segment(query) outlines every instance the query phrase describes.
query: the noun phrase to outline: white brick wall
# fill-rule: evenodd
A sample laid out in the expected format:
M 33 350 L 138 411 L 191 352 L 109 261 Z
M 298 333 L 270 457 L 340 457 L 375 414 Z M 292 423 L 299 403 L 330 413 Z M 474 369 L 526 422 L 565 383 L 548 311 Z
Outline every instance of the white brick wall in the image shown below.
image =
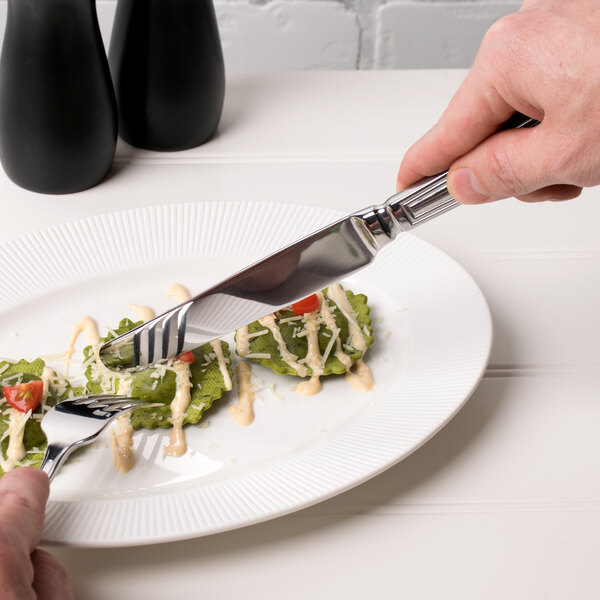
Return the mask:
M 494 2 L 486 3 L 464 2 L 420 2 L 416 1 L 391 2 L 381 6 L 377 9 L 375 59 L 374 67 L 379 68 L 428 68 L 437 66 L 458 67 L 469 66 L 473 61 L 484 34 L 492 23 L 509 12 L 513 12 L 519 10 L 520 2 Z
M 227 69 L 231 71 L 257 71 L 291 69 L 364 69 L 469 67 L 487 28 L 502 15 L 518 10 L 521 2 L 513 0 L 455 0 L 451 1 L 437 0 L 215 0 Z M 105 45 L 109 41 L 116 0 L 97 0 L 97 9 Z M 0 0 L 0 42 L 3 38 L 7 0 Z

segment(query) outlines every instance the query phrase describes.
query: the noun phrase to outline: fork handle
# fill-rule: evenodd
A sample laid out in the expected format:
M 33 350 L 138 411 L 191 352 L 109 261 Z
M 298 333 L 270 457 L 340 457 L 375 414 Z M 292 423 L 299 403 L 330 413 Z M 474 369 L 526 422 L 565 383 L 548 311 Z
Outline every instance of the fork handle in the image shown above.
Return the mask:
M 50 481 L 51 481 L 56 473 L 62 465 L 73 449 L 73 447 L 68 445 L 54 444 L 49 444 L 48 446 L 40 468 L 47 474 Z

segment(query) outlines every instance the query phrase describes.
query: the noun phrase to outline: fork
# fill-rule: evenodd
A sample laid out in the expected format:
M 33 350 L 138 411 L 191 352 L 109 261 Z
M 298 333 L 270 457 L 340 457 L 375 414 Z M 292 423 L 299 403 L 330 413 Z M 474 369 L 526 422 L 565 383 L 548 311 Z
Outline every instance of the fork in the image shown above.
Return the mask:
M 97 394 L 77 397 L 60 402 L 51 408 L 44 416 L 41 422 L 41 428 L 47 438 L 48 444 L 41 468 L 51 480 L 67 458 L 75 449 L 89 444 L 95 441 L 99 436 L 115 418 L 139 406 L 152 407 L 160 405 L 129 397 L 104 394 Z

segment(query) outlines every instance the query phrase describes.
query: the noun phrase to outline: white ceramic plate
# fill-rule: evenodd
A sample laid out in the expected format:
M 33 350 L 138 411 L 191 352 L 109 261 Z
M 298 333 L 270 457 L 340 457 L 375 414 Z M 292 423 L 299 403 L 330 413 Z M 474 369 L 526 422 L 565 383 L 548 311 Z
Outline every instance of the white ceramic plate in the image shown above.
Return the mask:
M 377 340 L 366 356 L 376 380 L 376 390 L 365 395 L 351 389 L 342 378 L 325 379 L 322 394 L 303 398 L 292 389 L 298 380 L 273 374 L 257 365 L 253 373 L 265 383 L 256 403 L 256 422 L 244 429 L 233 422 L 226 407 L 236 401 L 235 391 L 222 399 L 205 419 L 203 427 L 187 427 L 188 453 L 180 458 L 162 457 L 167 431 L 143 431 L 135 434 L 137 465 L 126 475 L 114 470 L 106 438 L 69 461 L 53 482 L 44 535 L 45 542 L 97 547 L 144 544 L 188 538 L 233 529 L 286 514 L 329 498 L 370 478 L 404 458 L 440 429 L 457 411 L 473 391 L 486 366 L 491 344 L 491 320 L 485 300 L 470 276 L 448 256 L 414 236 L 405 233 L 383 251 L 374 264 L 345 282 L 347 288 L 368 294 Z M 38 232 L 2 245 L 4 280 L 15 284 L 0 286 L 0 356 L 14 358 L 42 356 L 61 371 L 63 366 L 55 355 L 66 349 L 73 322 L 88 314 L 97 320 L 103 333 L 125 316 L 134 317 L 127 307 L 132 303 L 150 305 L 159 313 L 172 305 L 165 292 L 172 282 L 180 282 L 196 293 L 252 261 L 340 216 L 337 212 L 305 207 L 245 202 L 168 205 L 105 215 Z

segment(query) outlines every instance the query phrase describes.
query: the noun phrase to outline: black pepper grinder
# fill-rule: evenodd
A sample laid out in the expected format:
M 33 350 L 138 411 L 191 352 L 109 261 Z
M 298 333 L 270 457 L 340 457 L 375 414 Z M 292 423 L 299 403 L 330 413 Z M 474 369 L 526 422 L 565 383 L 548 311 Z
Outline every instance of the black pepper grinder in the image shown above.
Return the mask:
M 216 18 L 212 0 L 118 0 L 109 51 L 109 61 L 118 103 L 120 136 L 133 146 L 160 151 L 177 151 L 197 146 L 207 141 L 215 132 L 221 116 L 225 90 L 224 63 Z
M 117 110 L 109 69 L 98 25 L 94 0 L 9 0 L 4 42 L 0 59 L 0 160 L 8 177 L 24 188 L 42 193 L 57 194 L 76 192 L 94 186 L 106 176 L 114 157 L 117 135 Z

